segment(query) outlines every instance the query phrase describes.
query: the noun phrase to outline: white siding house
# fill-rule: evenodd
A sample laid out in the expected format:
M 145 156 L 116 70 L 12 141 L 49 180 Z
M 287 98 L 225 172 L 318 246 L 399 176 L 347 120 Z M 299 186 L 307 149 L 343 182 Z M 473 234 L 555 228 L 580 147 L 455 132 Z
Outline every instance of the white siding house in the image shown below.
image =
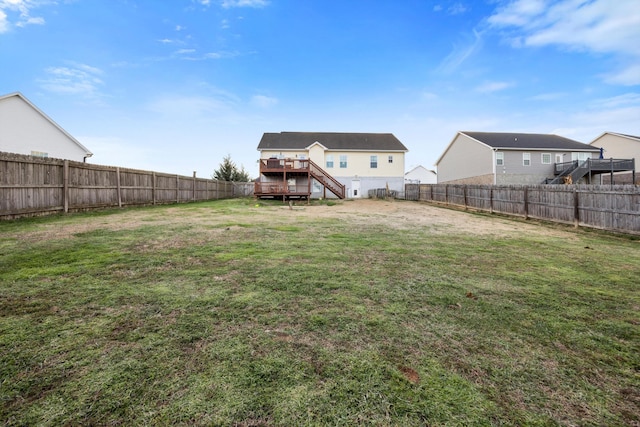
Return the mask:
M 424 167 L 420 165 L 415 167 L 409 171 L 405 173 L 405 183 L 412 184 L 437 184 L 437 173 Z
M 72 160 L 80 162 L 84 162 L 92 153 L 33 104 L 20 93 L 8 94 L 0 97 L 0 151 L 19 154 Z

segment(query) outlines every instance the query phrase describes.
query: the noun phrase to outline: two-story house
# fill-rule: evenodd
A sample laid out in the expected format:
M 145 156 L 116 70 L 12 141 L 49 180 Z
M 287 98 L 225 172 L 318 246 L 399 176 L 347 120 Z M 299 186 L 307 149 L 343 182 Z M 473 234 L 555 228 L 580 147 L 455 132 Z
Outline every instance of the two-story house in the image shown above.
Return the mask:
M 325 197 L 353 198 L 366 197 L 370 189 L 387 188 L 394 191 L 403 191 L 406 147 L 391 133 L 343 133 L 321 132 L 282 132 L 278 133 L 264 133 L 258 147 L 260 154 L 260 179 L 256 186 L 256 196 L 267 197 L 271 194 L 284 198 L 297 196 L 314 198 Z
M 63 129 L 19 92 L 0 96 L 0 151 L 40 157 L 49 157 L 83 162 L 93 154 L 77 140 Z

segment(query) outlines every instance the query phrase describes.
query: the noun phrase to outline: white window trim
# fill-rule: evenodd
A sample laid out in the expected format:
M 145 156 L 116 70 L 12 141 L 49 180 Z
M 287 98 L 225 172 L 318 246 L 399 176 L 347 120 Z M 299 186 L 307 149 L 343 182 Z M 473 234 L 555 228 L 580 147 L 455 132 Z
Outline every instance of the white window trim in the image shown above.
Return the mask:
M 497 152 L 495 153 L 496 157 L 496 166 L 504 166 L 504 152 Z
M 327 155 L 325 161 L 325 167 L 328 168 L 333 168 L 334 166 L 334 159 L 333 155 Z M 331 164 L 329 167 L 329 163 Z
M 552 157 L 551 153 L 541 153 L 541 163 L 544 164 L 552 164 Z M 544 161 L 546 155 L 547 156 L 548 156 L 549 161 L 547 162 Z
M 523 159 L 523 166 L 531 166 L 531 153 L 522 153 Z M 528 165 L 527 163 L 528 161 Z

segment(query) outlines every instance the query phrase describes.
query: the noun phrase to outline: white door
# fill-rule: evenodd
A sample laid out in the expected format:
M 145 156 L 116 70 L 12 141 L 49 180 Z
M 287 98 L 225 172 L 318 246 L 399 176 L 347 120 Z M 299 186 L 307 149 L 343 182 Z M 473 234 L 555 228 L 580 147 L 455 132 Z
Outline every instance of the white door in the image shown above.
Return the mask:
M 360 192 L 361 194 L 360 180 L 352 180 L 352 185 L 351 183 L 352 191 L 352 197 L 355 198 L 360 198 L 361 196 Z

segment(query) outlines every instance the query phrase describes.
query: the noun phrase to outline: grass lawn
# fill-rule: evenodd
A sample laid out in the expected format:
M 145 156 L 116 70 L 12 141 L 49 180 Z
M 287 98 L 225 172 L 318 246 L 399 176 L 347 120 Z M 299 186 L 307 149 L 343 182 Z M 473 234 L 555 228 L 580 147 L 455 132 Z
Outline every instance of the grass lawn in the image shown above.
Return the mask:
M 437 208 L 413 202 L 366 201 L 364 212 L 358 200 L 293 208 L 246 199 L 79 214 L 0 223 L 0 421 L 6 425 L 227 425 L 244 426 L 350 425 L 413 426 L 557 425 L 640 426 L 640 242 L 636 239 Z M 458 218 L 459 224 L 430 224 L 427 216 Z M 490 232 L 498 226 L 514 228 L 511 232 Z M 477 224 L 477 233 L 465 226 L 465 222 Z

